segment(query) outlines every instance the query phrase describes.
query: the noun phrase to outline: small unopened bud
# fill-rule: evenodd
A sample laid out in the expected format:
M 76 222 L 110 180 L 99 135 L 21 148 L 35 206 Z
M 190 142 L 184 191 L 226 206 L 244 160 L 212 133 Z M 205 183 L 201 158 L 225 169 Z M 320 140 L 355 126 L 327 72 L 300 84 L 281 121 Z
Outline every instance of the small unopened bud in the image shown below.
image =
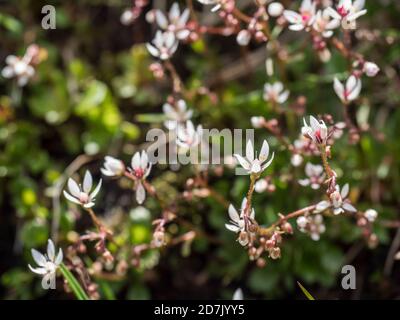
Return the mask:
M 261 128 L 265 122 L 266 121 L 264 117 L 260 116 L 254 116 L 252 117 L 251 118 L 251 123 L 254 128 Z
M 282 4 L 278 2 L 273 2 L 269 4 L 268 9 L 268 14 L 273 17 L 277 17 L 281 15 L 283 12 L 284 8 Z
M 292 225 L 288 222 L 287 221 L 285 222 L 281 225 L 282 230 L 286 233 L 291 234 L 293 234 L 293 229 Z
M 374 222 L 376 219 L 378 215 L 378 212 L 376 210 L 372 209 L 369 209 L 365 211 L 364 215 L 366 219 L 370 222 Z
M 262 258 L 258 258 L 256 262 L 257 267 L 261 268 L 265 267 L 266 263 L 266 260 Z
M 238 44 L 242 46 L 245 46 L 249 44 L 251 37 L 251 35 L 249 31 L 247 30 L 241 30 L 238 34 L 236 39 Z
M 366 61 L 368 62 L 366 62 L 364 63 L 363 70 L 365 74 L 369 77 L 374 77 L 380 70 L 380 69 L 375 63 Z
M 379 240 L 376 234 L 372 233 L 369 237 L 368 240 L 368 244 L 369 248 L 374 249 L 372 248 L 376 248 L 379 243 Z

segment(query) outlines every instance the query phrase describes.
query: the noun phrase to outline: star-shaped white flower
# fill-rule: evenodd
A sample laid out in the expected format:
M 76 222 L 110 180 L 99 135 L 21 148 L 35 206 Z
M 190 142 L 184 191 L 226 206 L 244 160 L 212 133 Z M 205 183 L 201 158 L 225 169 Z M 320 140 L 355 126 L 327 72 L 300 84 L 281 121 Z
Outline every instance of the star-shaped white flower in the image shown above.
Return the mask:
M 288 90 L 284 90 L 283 84 L 280 82 L 276 82 L 272 84 L 266 83 L 264 86 L 264 94 L 263 96 L 265 101 L 269 101 L 281 104 L 285 102 L 288 98 L 290 94 Z
M 150 173 L 152 165 L 148 158 L 147 152 L 143 150 L 141 154 L 137 151 L 132 158 L 131 163 L 131 168 L 128 168 L 135 180 L 136 199 L 139 204 L 141 204 L 144 202 L 146 195 L 145 189 L 143 185 L 143 182 Z
M 284 10 L 283 14 L 286 19 L 290 24 L 288 29 L 295 31 L 299 31 L 304 29 L 312 25 L 315 19 L 316 7 L 316 3 L 311 0 L 303 0 L 298 13 L 291 10 Z
M 168 14 L 168 18 L 161 10 L 156 9 L 155 14 L 155 19 L 159 27 L 164 30 L 174 33 L 177 39 L 182 40 L 186 39 L 190 35 L 190 30 L 186 28 L 186 25 L 190 16 L 190 10 L 187 8 L 181 13 L 179 6 L 180 5 L 176 2 L 172 4 L 172 5 Z
M 101 172 L 106 176 L 113 177 L 117 176 L 121 176 L 125 171 L 125 167 L 124 163 L 120 160 L 110 156 L 105 156 L 104 168 L 101 168 Z
M 74 203 L 78 204 L 86 208 L 90 208 L 95 205 L 94 201 L 96 196 L 100 190 L 102 182 L 101 178 L 97 185 L 91 193 L 93 183 L 92 174 L 88 171 L 86 171 L 83 182 L 83 185 L 81 185 L 76 182 L 71 178 L 68 179 L 68 187 L 69 193 L 64 190 L 63 193 L 66 198 L 70 201 Z
M 246 170 L 248 174 L 254 174 L 258 175 L 262 173 L 266 168 L 270 166 L 274 158 L 274 152 L 269 161 L 265 162 L 269 156 L 269 147 L 268 142 L 264 139 L 262 146 L 259 156 L 255 157 L 253 144 L 251 140 L 248 140 L 246 146 L 246 157 L 242 157 L 242 156 L 238 154 L 234 154 L 234 155 L 242 167 Z
M 326 9 L 324 10 L 318 10 L 317 14 L 316 15 L 315 20 L 313 23 L 313 29 L 321 34 L 323 37 L 328 38 L 332 36 L 333 34 L 333 29 L 339 28 L 340 24 L 340 19 L 334 18 L 330 15 L 328 10 Z
M 168 60 L 174 54 L 178 47 L 178 42 L 176 38 L 174 33 L 167 31 L 163 33 L 161 30 L 157 31 L 154 39 L 153 40 L 152 44 L 146 42 L 146 46 L 151 55 L 162 60 Z
M 3 68 L 2 73 L 3 78 L 16 78 L 18 86 L 22 87 L 26 85 L 30 79 L 34 76 L 35 70 L 30 64 L 30 60 L 25 56 L 21 58 L 13 55 L 9 55 L 6 59 L 7 66 Z
M 330 194 L 330 201 L 322 201 L 318 203 L 315 212 L 321 212 L 329 208 L 332 208 L 335 215 L 342 213 L 345 211 L 352 212 L 357 212 L 357 209 L 352 205 L 350 203 L 348 199 L 346 199 L 349 193 L 349 185 L 345 184 L 342 189 L 337 185 L 335 191 Z
M 225 227 L 229 230 L 233 232 L 237 233 L 241 231 L 245 231 L 244 211 L 246 207 L 247 203 L 247 200 L 248 199 L 244 198 L 241 205 L 240 212 L 241 213 L 238 213 L 234 206 L 230 204 L 228 211 L 230 219 L 230 223 L 225 224 Z M 255 212 L 254 208 L 252 208 L 250 214 L 250 219 L 254 220 L 255 216 Z
M 320 145 L 325 145 L 327 140 L 328 134 L 328 132 L 327 127 L 322 119 L 318 121 L 315 117 L 311 116 L 310 117 L 310 126 L 307 124 L 305 119 L 303 117 L 303 124 L 304 124 L 301 130 L 302 134 L 305 136 L 310 138 L 315 144 Z
M 331 7 L 326 8 L 328 12 L 334 19 L 338 19 L 345 22 L 345 23 L 349 23 L 354 21 L 361 16 L 367 13 L 366 8 L 364 10 L 365 0 L 355 0 L 354 2 L 351 0 L 340 0 L 337 6 L 336 10 Z
M 347 80 L 345 85 L 343 85 L 336 77 L 334 80 L 334 91 L 335 91 L 337 95 L 343 103 L 347 103 L 357 99 L 361 91 L 362 85 L 361 80 L 352 74 Z
M 55 254 L 56 250 L 54 244 L 50 238 L 47 245 L 47 254 L 42 254 L 38 251 L 34 249 L 30 249 L 34 260 L 39 267 L 35 268 L 28 264 L 29 269 L 33 272 L 37 274 L 42 275 L 43 277 L 42 283 L 48 283 L 51 277 L 55 275 L 57 269 L 62 262 L 63 258 L 63 253 L 60 247 L 58 251 L 57 256 Z
M 193 113 L 193 111 L 191 110 L 187 110 L 187 106 L 185 101 L 181 99 L 176 102 L 175 108 L 168 103 L 163 104 L 163 111 L 167 119 L 164 123 L 165 126 L 170 130 L 174 130 L 180 124 L 185 122 L 191 118 Z
M 177 138 L 176 142 L 178 146 L 179 146 L 185 150 L 190 149 L 197 146 L 201 141 L 203 134 L 203 129 L 201 125 L 198 125 L 196 129 L 192 121 L 188 120 L 185 125 L 182 124 L 178 125 L 177 130 Z
M 304 179 L 301 179 L 298 181 L 300 185 L 304 186 L 308 186 L 310 185 L 312 189 L 316 190 L 320 188 L 320 185 L 324 182 L 325 178 L 325 175 L 323 174 L 324 168 L 320 165 L 315 165 L 311 163 L 307 163 L 305 167 L 305 172 L 308 178 Z

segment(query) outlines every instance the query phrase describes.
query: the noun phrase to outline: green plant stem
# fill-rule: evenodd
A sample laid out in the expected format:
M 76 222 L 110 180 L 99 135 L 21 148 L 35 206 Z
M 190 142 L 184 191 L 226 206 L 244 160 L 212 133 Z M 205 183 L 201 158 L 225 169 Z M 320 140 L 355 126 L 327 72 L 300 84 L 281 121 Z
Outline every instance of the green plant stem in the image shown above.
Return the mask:
M 63 263 L 61 264 L 60 265 L 60 269 L 63 276 L 67 281 L 68 285 L 71 289 L 75 296 L 78 300 L 90 300 L 90 299 L 84 290 L 81 286 L 78 281 L 74 276 Z

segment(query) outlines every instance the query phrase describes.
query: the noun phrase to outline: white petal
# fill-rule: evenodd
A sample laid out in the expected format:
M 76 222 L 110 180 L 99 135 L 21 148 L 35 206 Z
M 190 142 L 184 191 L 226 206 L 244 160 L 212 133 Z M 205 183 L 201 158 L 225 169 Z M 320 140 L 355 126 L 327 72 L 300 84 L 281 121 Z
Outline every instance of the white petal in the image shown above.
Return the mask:
M 304 29 L 304 28 L 303 24 L 293 24 L 289 26 L 289 29 L 293 31 L 300 31 Z
M 57 256 L 55 260 L 55 264 L 58 265 L 62 263 L 63 257 L 63 253 L 61 249 L 61 247 L 58 252 Z
M 264 139 L 263 143 L 258 159 L 262 162 L 263 162 L 268 159 L 269 153 L 269 145 L 266 139 L 265 141 Z
M 146 170 L 148 165 L 148 156 L 146 152 L 146 151 L 143 150 L 141 156 L 141 158 L 140 165 L 143 170 Z
M 164 13 L 159 10 L 156 10 L 155 13 L 155 18 L 157 23 L 159 27 L 163 29 L 167 29 L 168 25 L 168 21 L 165 16 Z
M 55 247 L 53 241 L 50 239 L 48 239 L 47 250 L 47 254 L 48 258 L 52 261 L 54 261 L 55 255 Z
M 347 183 L 342 187 L 341 191 L 341 195 L 342 199 L 344 199 L 348 196 L 349 190 L 349 184 Z
M 74 203 L 81 205 L 81 203 L 78 199 L 74 197 L 64 190 L 63 193 L 66 199 Z
M 232 221 L 234 222 L 238 222 L 240 219 L 238 212 L 236 210 L 232 204 L 231 203 L 228 209 L 229 216 Z
M 14 76 L 14 72 L 12 67 L 8 66 L 7 66 L 3 68 L 2 72 L 2 76 L 5 78 L 10 78 Z
M 225 224 L 225 226 L 227 229 L 236 233 L 240 231 L 240 228 L 237 226 L 230 224 Z
M 246 159 L 241 156 L 237 154 L 234 154 L 234 156 L 238 161 L 243 168 L 247 170 L 250 170 L 250 164 Z
M 29 269 L 33 272 L 37 274 L 43 275 L 47 273 L 47 269 L 43 267 L 35 268 L 33 268 L 29 263 L 28 265 Z
M 71 178 L 69 178 L 68 181 L 68 187 L 69 191 L 73 196 L 78 197 L 80 196 L 80 193 L 81 191 L 77 183 Z
M 283 14 L 287 21 L 293 24 L 299 23 L 302 20 L 301 15 L 294 11 L 289 10 L 285 10 L 283 13 Z
M 146 193 L 142 183 L 140 181 L 137 185 L 136 192 L 136 202 L 137 200 L 138 204 L 142 204 L 144 202 L 146 195 Z
M 90 195 L 90 198 L 93 199 L 94 199 L 100 190 L 102 184 L 102 180 L 101 178 L 98 184 L 94 190 Z
M 93 181 L 92 176 L 89 171 L 86 171 L 85 174 L 83 182 L 83 190 L 85 193 L 89 193 L 92 187 Z
M 344 93 L 344 87 L 340 81 L 335 77 L 334 80 L 334 90 L 339 98 L 342 100 L 345 100 Z
M 251 140 L 248 140 L 246 146 L 246 159 L 250 162 L 252 162 L 254 159 L 254 150 L 253 145 Z
M 140 167 L 140 158 L 141 160 L 140 153 L 138 152 L 136 152 L 132 158 L 131 161 L 131 165 L 132 169 L 136 169 Z
M 357 212 L 357 210 L 354 206 L 349 203 L 345 202 L 344 204 L 343 202 L 342 208 L 347 211 L 352 212 Z
M 180 14 L 180 11 L 179 6 L 177 2 L 174 2 L 171 7 L 169 13 L 169 18 L 172 22 L 173 21 L 179 18 Z
M 150 54 L 155 57 L 159 57 L 160 53 L 158 49 L 150 44 L 148 43 L 146 43 L 146 47 Z
M 46 264 L 47 260 L 45 256 L 35 249 L 31 249 L 31 253 L 35 262 L 40 266 L 44 267 Z
M 243 293 L 241 289 L 239 287 L 234 293 L 232 300 L 243 300 Z
M 316 207 L 316 210 L 319 212 L 326 210 L 329 206 L 330 208 L 330 202 L 324 200 L 324 201 L 319 202 Z
M 269 167 L 272 162 L 274 158 L 274 152 L 273 152 L 270 160 L 262 166 L 261 170 L 263 171 L 267 168 Z

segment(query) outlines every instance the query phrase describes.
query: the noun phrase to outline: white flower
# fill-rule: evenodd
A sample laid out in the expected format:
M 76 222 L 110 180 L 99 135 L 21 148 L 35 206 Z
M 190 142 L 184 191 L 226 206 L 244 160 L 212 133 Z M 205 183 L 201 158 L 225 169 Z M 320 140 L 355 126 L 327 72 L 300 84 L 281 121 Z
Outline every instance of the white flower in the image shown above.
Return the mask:
M 297 225 L 300 230 L 304 230 L 306 227 L 308 223 L 308 221 L 306 217 L 302 216 L 301 216 L 299 217 L 298 217 L 296 221 Z
M 265 163 L 264 163 L 267 159 L 269 155 L 269 146 L 266 140 L 263 141 L 262 147 L 258 159 L 254 154 L 254 148 L 251 140 L 248 140 L 246 146 L 246 157 L 242 157 L 242 156 L 238 154 L 234 154 L 234 155 L 242 167 L 246 170 L 248 174 L 254 174 L 258 175 L 262 173 L 272 162 L 274 157 L 274 153 L 272 153 L 271 159 Z
M 129 25 L 133 23 L 136 18 L 136 17 L 133 12 L 132 9 L 126 9 L 122 14 L 120 18 L 120 22 L 124 25 Z
M 231 231 L 237 233 L 245 230 L 244 211 L 246 207 L 247 203 L 247 199 L 245 198 L 244 198 L 241 205 L 240 213 L 240 215 L 232 204 L 229 205 L 228 211 L 230 219 L 230 223 L 225 225 L 226 228 Z M 254 220 L 255 216 L 255 212 L 253 207 L 250 214 L 250 219 Z
M 241 46 L 247 46 L 249 43 L 251 39 L 251 33 L 247 30 L 241 30 L 238 34 L 236 39 L 237 43 Z
M 43 276 L 42 284 L 49 282 L 50 278 L 54 276 L 58 267 L 62 263 L 63 257 L 63 253 L 60 247 L 57 256 L 55 254 L 56 250 L 54 244 L 50 238 L 47 245 L 47 254 L 42 254 L 38 251 L 34 249 L 30 249 L 34 260 L 39 267 L 35 268 L 28 264 L 30 270 L 35 273 Z
M 152 165 L 150 161 L 149 163 L 147 152 L 143 150 L 141 154 L 137 151 L 133 156 L 131 160 L 131 168 L 128 169 L 132 175 L 135 180 L 136 199 L 139 204 L 141 204 L 144 202 L 146 195 L 145 189 L 143 185 L 143 182 L 150 173 Z
M 300 154 L 296 153 L 292 155 L 291 160 L 291 164 L 295 167 L 297 167 L 301 165 L 303 161 L 303 157 Z
M 333 35 L 333 31 L 331 30 L 338 28 L 340 25 L 340 19 L 336 19 L 332 17 L 327 9 L 323 10 L 319 10 L 316 15 L 313 25 L 314 30 L 322 34 L 323 37 L 328 38 L 332 36 Z
M 354 4 L 352 0 L 340 0 L 335 11 L 332 7 L 328 7 L 327 10 L 334 19 L 338 19 L 342 21 L 346 24 L 353 22 L 359 17 L 367 13 L 367 9 L 364 9 L 365 0 L 354 0 Z
M 299 13 L 291 10 L 284 10 L 283 14 L 286 19 L 290 24 L 289 29 L 295 31 L 299 31 L 312 25 L 315 19 L 316 5 L 315 1 L 309 0 L 303 0 L 300 8 Z
M 308 178 L 299 180 L 299 184 L 303 186 L 307 186 L 311 185 L 311 188 L 315 190 L 319 189 L 321 184 L 324 182 L 325 177 L 323 173 L 324 169 L 321 165 L 314 165 L 311 163 L 307 163 L 305 167 L 305 172 Z
M 357 99 L 361 91 L 362 85 L 361 80 L 352 74 L 347 80 L 345 86 L 336 78 L 334 80 L 334 90 L 343 103 L 347 103 L 356 99 Z
M 64 190 L 63 193 L 66 198 L 70 201 L 74 203 L 78 204 L 86 208 L 90 208 L 94 206 L 95 198 L 99 191 L 101 187 L 102 182 L 101 178 L 95 189 L 91 192 L 90 191 L 92 190 L 93 182 L 92 176 L 89 171 L 86 171 L 83 182 L 83 186 L 74 181 L 71 177 L 68 180 L 68 187 L 69 193 Z
M 260 179 L 262 180 L 258 180 L 255 184 L 254 189 L 257 193 L 263 193 L 266 189 L 267 191 L 268 186 L 268 182 L 264 179 Z
M 323 216 L 319 214 L 315 214 L 317 215 L 305 217 L 303 216 L 299 217 L 296 221 L 298 227 L 301 232 L 309 234 L 312 240 L 317 241 L 320 239 L 320 234 L 324 233 L 326 230 L 326 228 L 323 221 Z
M 254 128 L 261 128 L 265 122 L 265 118 L 261 116 L 255 116 L 251 117 L 251 123 Z
M 374 222 L 376 219 L 378 215 L 378 212 L 376 210 L 372 209 L 369 209 L 365 211 L 364 215 L 366 219 L 370 222 Z
M 352 206 L 346 198 L 347 198 L 349 191 L 349 185 L 345 184 L 342 189 L 341 192 L 339 186 L 336 186 L 336 190 L 330 194 L 330 201 L 322 201 L 317 204 L 315 212 L 321 212 L 329 208 L 332 208 L 335 215 L 337 215 L 344 212 L 344 211 L 353 212 L 357 212 L 357 209 Z
M 154 39 L 153 40 L 152 44 L 146 42 L 146 46 L 151 55 L 158 58 L 162 60 L 166 60 L 172 57 L 176 50 L 178 46 L 178 42 L 173 32 L 164 32 L 160 31 L 157 31 Z
M 104 168 L 101 168 L 101 171 L 104 175 L 112 177 L 114 176 L 118 176 L 122 175 L 125 171 L 125 166 L 121 160 L 115 158 L 110 156 L 105 156 Z
M 186 39 L 189 36 L 190 32 L 186 27 L 186 24 L 189 18 L 190 14 L 190 10 L 187 8 L 181 13 L 178 3 L 174 2 L 171 7 L 167 17 L 162 11 L 158 10 L 155 11 L 155 19 L 159 27 L 164 30 L 174 33 L 177 39 L 182 40 Z
M 273 2 L 269 4 L 268 9 L 268 14 L 273 17 L 277 17 L 281 15 L 283 12 L 284 8 L 282 4 L 278 2 Z
M 198 125 L 196 129 L 193 124 L 190 120 L 186 122 L 186 125 L 178 125 L 177 130 L 177 142 L 176 140 L 177 145 L 183 148 L 184 149 L 189 149 L 195 147 L 201 142 L 202 134 L 202 130 L 203 130 L 201 125 Z
M 243 297 L 243 293 L 241 288 L 237 288 L 239 289 L 236 289 L 233 295 L 232 301 L 233 300 L 241 300 L 245 299 Z
M 369 77 L 375 77 L 376 75 L 380 70 L 380 69 L 375 63 L 367 61 L 367 62 L 364 63 L 363 68 L 363 72 Z
M 191 110 L 187 110 L 187 106 L 185 101 L 181 99 L 177 101 L 176 106 L 175 108 L 168 103 L 163 104 L 163 111 L 167 119 L 164 123 L 165 126 L 170 130 L 174 130 L 177 126 L 179 124 L 188 120 L 192 117 L 193 111 Z
M 285 102 L 288 98 L 289 96 L 289 92 L 288 90 L 284 90 L 283 84 L 280 82 L 276 82 L 273 84 L 266 83 L 264 86 L 264 100 L 273 102 L 281 104 Z
M 3 68 L 2 73 L 3 78 L 16 78 L 18 86 L 25 86 L 32 77 L 34 76 L 35 72 L 34 68 L 30 64 L 31 60 L 28 54 L 21 58 L 13 55 L 9 55 L 6 59 L 7 66 Z
M 315 117 L 311 116 L 310 117 L 310 125 L 309 127 L 305 120 L 303 117 L 303 122 L 304 126 L 301 129 L 302 134 L 305 136 L 309 137 L 315 144 L 320 145 L 325 145 L 327 140 L 328 132 L 327 128 L 323 120 L 318 121 Z

